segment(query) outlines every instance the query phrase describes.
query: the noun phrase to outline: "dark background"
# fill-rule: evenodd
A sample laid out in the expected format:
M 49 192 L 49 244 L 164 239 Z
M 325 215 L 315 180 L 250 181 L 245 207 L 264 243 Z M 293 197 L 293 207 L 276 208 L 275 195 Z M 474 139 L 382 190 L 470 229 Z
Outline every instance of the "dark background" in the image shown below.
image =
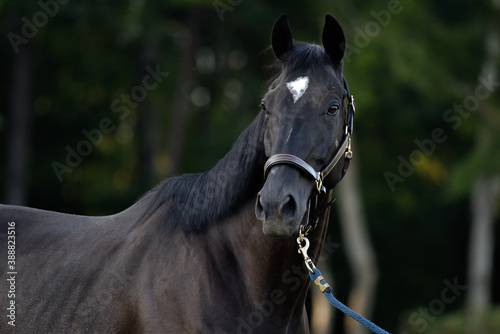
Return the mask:
M 101 1 L 0 1 L 1 38 L 0 47 L 0 201 L 75 214 L 106 215 L 125 209 L 152 186 L 169 176 L 206 170 L 214 166 L 259 111 L 259 104 L 272 70 L 273 53 L 268 49 L 273 20 L 287 11 L 295 39 L 318 43 L 326 12 L 335 15 L 343 26 L 348 44 L 344 72 L 357 103 L 355 126 L 355 160 L 368 232 L 376 255 L 379 277 L 372 319 L 390 331 L 458 333 L 466 330 L 459 324 L 444 332 L 442 323 L 457 322 L 467 310 L 469 238 L 475 215 L 474 199 L 486 194 L 487 201 L 480 201 L 491 214 L 490 226 L 493 242 L 499 243 L 498 187 L 486 193 L 500 176 L 500 115 L 498 86 L 491 86 L 491 91 L 484 91 L 484 78 L 498 83 L 500 9 L 491 1 L 306 1 L 220 0 L 159 1 L 155 0 Z M 330 239 L 340 245 L 322 266 L 331 265 L 338 299 L 346 300 L 353 278 L 341 234 L 336 203 L 331 211 Z M 492 309 L 489 322 L 499 324 L 500 312 L 492 306 L 500 303 L 499 272 L 499 249 L 496 245 L 492 254 L 493 268 L 487 309 Z M 447 281 L 467 285 L 467 289 L 437 313 L 432 313 Z M 409 320 L 414 313 L 429 312 L 425 325 Z M 163 73 L 156 82 L 150 73 L 159 69 Z M 337 317 L 337 334 L 344 327 Z M 342 192 L 336 193 L 337 201 L 342 201 Z

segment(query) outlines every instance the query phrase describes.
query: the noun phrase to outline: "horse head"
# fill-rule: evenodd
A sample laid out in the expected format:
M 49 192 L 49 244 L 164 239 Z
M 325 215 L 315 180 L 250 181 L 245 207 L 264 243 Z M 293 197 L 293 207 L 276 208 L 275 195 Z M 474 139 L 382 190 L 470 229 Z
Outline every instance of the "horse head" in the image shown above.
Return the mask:
M 315 194 L 324 194 L 338 183 L 346 171 L 350 157 L 350 138 L 354 108 L 343 74 L 343 58 L 345 50 L 345 40 L 343 32 L 337 20 L 332 15 L 327 15 L 322 35 L 322 46 L 294 41 L 286 14 L 284 14 L 275 22 L 272 32 L 272 48 L 281 68 L 262 100 L 261 109 L 265 113 L 264 148 L 268 160 L 265 167 L 265 182 L 258 195 L 255 209 L 257 218 L 263 223 L 263 231 L 269 237 L 290 237 L 299 230 L 301 223 L 308 213 L 309 202 Z

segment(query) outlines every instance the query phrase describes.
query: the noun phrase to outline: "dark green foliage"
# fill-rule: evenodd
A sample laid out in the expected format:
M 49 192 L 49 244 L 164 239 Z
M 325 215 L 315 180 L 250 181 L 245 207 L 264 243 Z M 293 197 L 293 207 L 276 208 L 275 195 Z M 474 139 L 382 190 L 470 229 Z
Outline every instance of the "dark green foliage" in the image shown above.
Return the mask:
M 357 1 L 353 2 L 255 1 L 94 1 L 59 3 L 59 8 L 27 43 L 18 45 L 20 52 L 29 51 L 31 56 L 31 132 L 28 205 L 63 212 L 97 215 L 110 214 L 126 208 L 148 189 L 171 174 L 167 147 L 169 141 L 180 139 L 168 136 L 173 117 L 172 102 L 177 91 L 186 44 L 195 38 L 194 60 L 189 75 L 192 85 L 189 106 L 183 149 L 177 174 L 203 171 L 213 167 L 256 116 L 267 79 L 272 76 L 273 53 L 269 48 L 271 26 L 280 13 L 287 12 L 295 38 L 320 44 L 324 15 L 329 12 L 338 18 L 345 31 L 349 57 L 345 57 L 344 72 L 358 105 L 354 129 L 355 159 L 359 159 L 366 214 L 379 265 L 380 279 L 375 306 L 374 321 L 396 333 L 398 326 L 413 333 L 407 317 L 411 310 L 426 306 L 440 294 L 444 279 L 465 281 L 466 256 L 470 213 L 467 195 L 476 176 L 499 172 L 499 94 L 496 90 L 466 117 L 446 118 L 456 114 L 448 111 L 475 94 L 485 57 L 484 42 L 488 19 L 493 12 L 484 2 L 450 1 Z M 12 32 L 22 36 L 22 16 L 30 20 L 44 8 L 34 1 L 0 2 L 1 35 L 0 58 L 2 65 L 0 85 L 0 161 L 5 161 L 9 127 L 16 52 L 7 36 Z M 54 170 L 54 161 L 67 166 L 68 147 L 74 150 L 84 141 L 91 141 L 84 132 L 99 130 L 102 135 L 96 144 L 91 143 L 91 152 L 59 179 Z M 338 283 L 339 299 L 344 298 L 351 279 L 341 248 L 330 258 Z M 130 107 L 121 97 L 144 91 L 148 68 L 169 72 L 147 96 Z M 477 141 L 478 124 L 486 119 L 491 128 Z M 460 308 L 465 300 L 463 294 L 447 306 L 446 312 Z M 331 232 L 341 244 L 333 205 Z M 5 164 L 0 164 L 0 190 L 5 183 Z M 102 119 L 109 119 L 108 132 L 102 131 Z M 495 289 L 494 302 L 500 302 L 500 291 Z M 442 129 L 437 142 L 434 137 L 436 129 Z M 193 36 L 189 25 L 197 23 Z

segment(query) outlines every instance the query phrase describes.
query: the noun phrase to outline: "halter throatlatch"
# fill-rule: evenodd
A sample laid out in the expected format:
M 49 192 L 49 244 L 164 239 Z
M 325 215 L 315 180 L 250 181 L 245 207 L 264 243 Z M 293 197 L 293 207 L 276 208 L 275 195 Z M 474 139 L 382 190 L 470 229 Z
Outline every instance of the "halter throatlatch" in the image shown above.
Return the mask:
M 327 191 L 334 187 L 336 184 L 332 185 L 330 189 L 326 189 L 325 185 L 323 184 L 325 179 L 343 157 L 344 163 L 341 179 L 346 171 L 353 153 L 351 147 L 351 137 L 353 129 L 353 120 L 355 113 L 354 97 L 350 94 L 346 79 L 343 77 L 343 83 L 347 93 L 348 104 L 346 112 L 345 127 L 345 133 L 342 142 L 334 155 L 327 165 L 320 171 L 316 171 L 313 167 L 299 157 L 289 154 L 276 154 L 270 157 L 266 162 L 264 168 L 264 179 L 266 179 L 272 167 L 281 164 L 286 164 L 294 166 L 298 168 L 314 179 L 317 191 L 312 195 L 309 201 L 309 207 L 312 199 L 314 205 L 313 209 L 309 208 L 306 226 L 305 224 L 300 227 L 300 233 L 306 235 L 311 230 L 312 226 L 309 226 L 310 220 L 317 224 L 319 217 L 330 205 L 332 201 L 320 208 L 319 203 L 325 201 L 320 201 L 320 197 L 326 196 Z M 310 217 L 313 213 L 315 217 Z

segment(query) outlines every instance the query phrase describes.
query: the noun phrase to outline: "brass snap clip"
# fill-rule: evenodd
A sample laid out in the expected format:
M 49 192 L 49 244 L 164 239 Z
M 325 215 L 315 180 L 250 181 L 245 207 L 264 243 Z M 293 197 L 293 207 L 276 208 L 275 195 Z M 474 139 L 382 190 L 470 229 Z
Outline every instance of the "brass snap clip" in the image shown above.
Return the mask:
M 297 239 L 297 243 L 299 248 L 298 253 L 302 254 L 304 258 L 305 264 L 308 270 L 312 273 L 314 273 L 313 268 L 316 268 L 312 260 L 308 255 L 307 252 L 310 245 L 310 243 L 307 237 L 300 235 Z M 304 242 L 304 245 L 302 245 L 302 242 Z

